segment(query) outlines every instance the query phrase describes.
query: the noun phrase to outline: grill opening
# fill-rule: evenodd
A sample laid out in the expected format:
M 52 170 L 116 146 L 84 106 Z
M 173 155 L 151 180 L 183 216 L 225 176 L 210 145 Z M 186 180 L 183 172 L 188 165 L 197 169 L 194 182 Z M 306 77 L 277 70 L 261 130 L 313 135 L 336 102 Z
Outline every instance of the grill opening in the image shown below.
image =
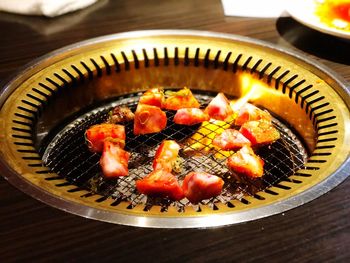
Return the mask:
M 0 120 L 6 139 L 0 138 L 0 165 L 7 179 L 16 186 L 37 199 L 69 212 L 100 220 L 129 225 L 159 227 L 195 227 L 225 225 L 259 218 L 287 210 L 305 203 L 323 194 L 346 178 L 349 164 L 348 155 L 349 136 L 346 132 L 349 121 L 349 97 L 345 85 L 325 69 L 296 55 L 264 44 L 234 36 L 184 31 L 183 35 L 177 32 L 147 33 L 118 35 L 78 44 L 47 56 L 21 73 L 5 88 L 6 92 L 1 98 Z M 132 125 L 127 126 L 126 149 L 132 153 L 129 166 L 130 176 L 114 180 L 104 180 L 98 164 L 100 155 L 89 152 L 84 140 L 84 132 L 91 125 L 102 122 L 111 108 L 118 105 L 126 105 L 134 110 L 142 91 L 152 88 L 176 89 L 186 87 L 191 89 L 203 107 L 219 92 L 223 92 L 230 98 L 249 97 L 249 102 L 267 110 L 274 116 L 273 123 L 281 134 L 281 139 L 273 144 L 259 149 L 258 153 L 265 162 L 265 176 L 259 180 L 238 179 L 227 171 L 224 156 L 219 152 L 189 154 L 183 150 L 179 151 L 183 168 L 177 175 L 180 182 L 187 172 L 200 169 L 223 177 L 225 181 L 224 192 L 219 196 L 192 206 L 185 198 L 177 203 L 164 199 L 146 197 L 135 190 L 135 180 L 149 173 L 155 150 L 163 139 L 173 138 L 185 147 L 188 142 L 187 138 L 197 130 L 198 126 L 186 127 L 171 123 L 174 112 L 168 111 L 168 128 L 159 134 L 138 136 L 132 134 Z
M 257 152 L 265 162 L 263 179 L 238 179 L 228 169 L 226 165 L 227 157 L 220 150 L 205 152 L 197 150 L 186 151 L 193 142 L 189 142 L 189 138 L 198 131 L 199 125 L 190 126 L 178 125 L 172 122 L 175 111 L 167 111 L 168 124 L 165 130 L 155 134 L 135 136 L 133 132 L 133 121 L 126 124 L 126 144 L 125 149 L 132 154 L 129 161 L 129 176 L 111 180 L 104 178 L 99 165 L 100 154 L 90 152 L 85 142 L 84 133 L 92 125 L 104 122 L 108 117 L 108 112 L 116 106 L 127 106 L 134 111 L 137 105 L 140 93 L 113 99 L 113 103 L 108 103 L 84 114 L 66 125 L 56 134 L 49 134 L 39 151 L 43 153 L 43 162 L 60 177 L 48 178 L 46 180 L 66 179 L 68 183 L 56 184 L 60 186 L 74 185 L 78 188 L 68 189 L 72 192 L 83 190 L 103 196 L 95 201 L 102 202 L 108 198 L 115 200 L 110 206 L 115 206 L 124 201 L 129 202 L 128 210 L 138 205 L 143 205 L 146 212 L 154 205 L 161 206 L 161 212 L 165 212 L 170 205 L 176 207 L 178 212 L 183 212 L 187 206 L 194 206 L 197 212 L 200 212 L 200 204 L 208 205 L 212 210 L 219 210 L 215 203 L 222 203 L 228 207 L 232 205 L 229 201 L 238 200 L 244 204 L 250 204 L 244 197 L 249 196 L 260 200 L 264 200 L 257 193 L 261 191 L 271 195 L 279 194 L 268 189 L 272 186 L 287 190 L 291 187 L 284 186 L 283 182 L 295 183 L 288 177 L 304 166 L 307 158 L 306 148 L 295 133 L 275 117 L 273 123 L 281 134 L 281 139 L 270 145 L 259 148 Z M 162 198 L 151 197 L 138 193 L 135 187 L 135 180 L 143 178 L 152 171 L 152 163 L 156 150 L 161 142 L 166 139 L 175 140 L 183 147 L 179 154 L 181 162 L 181 169 L 175 174 L 181 183 L 187 173 L 194 171 L 203 171 L 220 176 L 225 180 L 223 192 L 217 197 L 202 201 L 199 205 L 192 204 L 186 199 L 179 201 L 173 201 Z M 203 108 L 217 95 L 213 93 L 192 90 Z M 223 127 L 218 125 L 210 129 L 213 133 Z

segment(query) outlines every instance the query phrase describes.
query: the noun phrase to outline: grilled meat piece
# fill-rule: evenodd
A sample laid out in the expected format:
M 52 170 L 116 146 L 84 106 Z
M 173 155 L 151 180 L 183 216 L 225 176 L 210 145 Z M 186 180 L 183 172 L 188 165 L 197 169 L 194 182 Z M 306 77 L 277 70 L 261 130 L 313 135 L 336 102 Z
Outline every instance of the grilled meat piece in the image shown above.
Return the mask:
M 223 93 L 219 93 L 215 98 L 213 98 L 206 108 L 205 111 L 211 118 L 218 120 L 226 121 L 232 117 L 233 111 L 230 105 L 229 101 Z
M 242 148 L 227 159 L 227 164 L 230 170 L 238 174 L 242 174 L 252 178 L 262 177 L 264 172 L 263 165 L 264 167 L 264 162 L 260 157 L 255 154 L 251 147 L 247 146 L 242 147 Z
M 122 148 L 124 148 L 126 136 L 125 133 L 125 127 L 121 125 L 109 123 L 101 123 L 103 124 L 99 124 L 91 126 L 85 133 L 85 137 L 89 147 L 90 151 L 95 152 L 102 152 L 104 143 L 106 141 L 112 141 L 117 144 Z
M 156 152 L 155 157 L 153 163 L 153 169 L 155 170 L 162 169 L 168 172 L 171 172 L 176 161 L 180 147 L 174 140 L 164 140 L 158 148 Z
M 278 130 L 273 126 L 271 122 L 261 121 L 248 121 L 250 122 L 246 122 L 241 126 L 240 131 L 251 143 L 252 146 L 259 146 L 269 144 L 274 142 L 280 138 L 280 134 Z
M 213 141 L 213 144 L 223 150 L 237 150 L 241 148 L 246 145 L 249 146 L 251 145 L 251 142 L 244 136 L 238 131 L 233 129 L 228 129 L 224 131 L 221 134 L 216 136 Z
M 110 115 L 107 121 L 108 123 L 112 123 L 115 124 L 128 122 L 133 120 L 134 118 L 134 114 L 128 107 L 124 106 L 116 106 L 110 113 Z
M 103 173 L 106 178 L 114 178 L 122 176 L 127 176 L 128 174 L 128 163 L 130 155 L 127 151 L 123 150 L 119 145 L 114 143 L 110 141 L 105 141 L 104 144 L 103 152 L 100 160 L 100 164 Z
M 203 172 L 191 172 L 187 174 L 183 182 L 182 188 L 185 196 L 189 201 L 193 203 L 197 203 L 203 200 L 211 198 L 216 196 L 220 194 L 224 185 L 224 181 L 220 177 Z
M 152 172 L 142 179 L 136 181 L 136 187 L 139 192 L 151 196 L 162 197 L 166 197 L 172 200 L 181 200 L 183 197 L 183 192 L 175 176 L 171 173 L 161 169 L 159 169 Z
M 249 121 L 262 121 L 271 122 L 272 118 L 272 117 L 269 112 L 268 112 L 257 107 L 249 103 L 245 103 L 239 110 L 235 119 L 235 125 L 240 126 Z
M 164 112 L 158 107 L 139 103 L 136 110 L 135 114 L 134 123 L 134 133 L 135 135 L 155 133 L 159 132 L 165 128 L 167 123 L 167 120 L 166 113 Z
M 164 92 L 162 89 L 156 88 L 152 88 L 154 89 L 147 90 L 140 98 L 139 103 L 148 105 L 160 107 L 161 108 L 164 102 Z
M 199 108 L 200 106 L 199 102 L 197 100 L 192 93 L 191 90 L 186 87 L 182 89 L 177 91 L 166 91 L 166 98 L 162 108 L 169 110 L 178 110 L 184 108 Z
M 207 121 L 210 119 L 209 115 L 202 110 L 197 108 L 184 108 L 177 110 L 177 111 L 173 119 L 174 123 L 182 125 L 193 125 Z

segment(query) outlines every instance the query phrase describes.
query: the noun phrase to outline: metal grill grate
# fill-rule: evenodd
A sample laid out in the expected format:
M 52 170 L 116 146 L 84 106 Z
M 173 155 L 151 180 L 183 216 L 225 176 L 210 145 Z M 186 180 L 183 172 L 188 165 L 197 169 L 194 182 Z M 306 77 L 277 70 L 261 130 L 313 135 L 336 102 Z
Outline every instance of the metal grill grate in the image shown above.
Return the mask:
M 129 201 L 128 210 L 139 204 L 145 205 L 143 210 L 148 211 L 153 205 L 160 205 L 165 212 L 169 206 L 175 206 L 179 212 L 184 211 L 185 207 L 191 204 L 185 199 L 175 202 L 159 198 L 149 197 L 138 193 L 135 187 L 135 180 L 140 179 L 152 171 L 152 163 L 156 149 L 161 142 L 166 139 L 173 139 L 177 141 L 184 147 L 188 146 L 187 139 L 198 130 L 199 125 L 190 127 L 178 125 L 172 122 L 174 112 L 167 111 L 168 123 L 167 128 L 160 133 L 148 135 L 133 136 L 133 123 L 126 124 L 126 150 L 131 153 L 129 164 L 129 176 L 111 180 L 104 179 L 99 166 L 100 155 L 92 153 L 87 148 L 84 137 L 85 130 L 92 125 L 103 122 L 112 108 L 118 105 L 125 105 L 135 110 L 140 94 L 133 94 L 128 97 L 118 98 L 112 103 L 107 104 L 83 115 L 66 126 L 54 136 L 48 145 L 44 150 L 43 159 L 47 166 L 61 177 L 66 179 L 67 183 L 59 186 L 70 184 L 78 186 L 73 191 L 83 189 L 87 190 L 92 194 L 98 194 L 103 196 L 96 201 L 101 202 L 109 198 L 114 198 L 113 206 L 117 205 L 122 201 Z M 278 194 L 268 189 L 272 186 L 287 188 L 278 183 L 282 181 L 293 181 L 288 177 L 302 167 L 306 161 L 307 153 L 301 142 L 292 131 L 275 118 L 273 122 L 281 134 L 281 139 L 271 145 L 260 148 L 257 152 L 265 162 L 265 173 L 262 179 L 251 180 L 245 179 L 238 182 L 234 176 L 229 172 L 226 166 L 226 158 L 218 158 L 217 156 L 220 152 L 203 153 L 198 151 L 194 154 L 189 154 L 181 150 L 179 154 L 182 162 L 181 171 L 176 175 L 181 183 L 186 174 L 191 171 L 205 171 L 223 177 L 226 181 L 221 195 L 211 199 L 202 201 L 202 205 L 207 205 L 215 210 L 215 204 L 220 202 L 232 207 L 230 201 L 237 199 L 244 203 L 250 203 L 243 197 L 250 196 L 259 199 L 263 199 L 257 192 L 264 191 L 270 194 Z M 197 98 L 204 107 L 213 97 L 212 95 L 195 92 Z M 200 206 L 196 204 L 196 210 L 200 211 Z

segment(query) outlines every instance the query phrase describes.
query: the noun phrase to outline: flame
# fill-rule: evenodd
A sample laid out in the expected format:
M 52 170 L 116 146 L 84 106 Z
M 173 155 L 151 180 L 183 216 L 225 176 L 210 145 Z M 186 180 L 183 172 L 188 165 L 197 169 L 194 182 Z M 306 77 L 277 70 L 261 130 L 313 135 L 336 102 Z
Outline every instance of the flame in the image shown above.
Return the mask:
M 224 157 L 230 153 L 217 149 L 212 143 L 212 142 L 216 135 L 220 134 L 226 129 L 230 128 L 238 114 L 240 108 L 249 101 L 253 102 L 266 95 L 266 93 L 277 92 L 268 87 L 262 82 L 248 74 L 241 74 L 241 89 L 242 95 L 239 99 L 230 101 L 230 105 L 234 113 L 231 118 L 227 121 L 220 121 L 212 119 L 209 121 L 203 122 L 199 128 L 196 133 L 191 136 L 188 141 L 188 146 L 184 151 L 198 151 L 207 152 L 215 148 L 217 151 L 217 155 Z
M 231 101 L 230 105 L 234 112 L 238 111 L 241 107 L 249 101 L 254 101 L 258 99 L 262 96 L 263 96 L 264 90 L 266 87 L 262 82 L 254 78 L 247 74 L 242 74 L 241 79 L 242 92 L 242 96 L 239 99 Z
M 234 111 L 238 111 L 245 103 L 249 102 L 253 102 L 258 100 L 265 96 L 265 98 L 273 94 L 275 98 L 276 97 L 282 95 L 279 91 L 272 89 L 266 84 L 263 82 L 247 74 L 242 74 L 241 77 L 241 92 L 242 96 L 238 99 L 230 102 L 230 105 L 233 110 Z

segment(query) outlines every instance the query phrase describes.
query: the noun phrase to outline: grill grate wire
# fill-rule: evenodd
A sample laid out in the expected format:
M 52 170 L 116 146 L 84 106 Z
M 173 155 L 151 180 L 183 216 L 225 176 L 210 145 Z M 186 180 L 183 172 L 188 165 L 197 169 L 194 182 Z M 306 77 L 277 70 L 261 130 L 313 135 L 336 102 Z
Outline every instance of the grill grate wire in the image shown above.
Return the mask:
M 166 129 L 157 134 L 133 136 L 133 123 L 126 124 L 126 145 L 125 149 L 131 153 L 128 176 L 110 180 L 104 180 L 99 165 L 100 155 L 89 151 L 85 142 L 84 134 L 86 129 L 95 124 L 105 121 L 109 112 L 113 107 L 123 105 L 135 110 L 139 96 L 134 94 L 129 97 L 124 97 L 87 113 L 67 125 L 57 134 L 53 138 L 45 149 L 41 149 L 44 163 L 53 171 L 73 185 L 77 186 L 76 190 L 83 189 L 102 196 L 96 202 L 102 202 L 108 198 L 114 198 L 113 207 L 123 201 L 127 201 L 131 204 L 126 208 L 131 209 L 137 205 L 144 205 L 144 211 L 148 211 L 152 206 L 157 205 L 161 206 L 161 211 L 167 211 L 169 206 L 175 206 L 179 212 L 185 211 L 186 206 L 191 205 L 200 213 L 202 204 L 216 210 L 216 203 L 223 203 L 230 207 L 234 206 L 229 202 L 236 199 L 245 204 L 250 203 L 243 197 L 248 196 L 262 200 L 264 198 L 259 195 L 260 190 L 273 195 L 277 194 L 268 188 L 275 186 L 288 190 L 288 186 L 283 186 L 282 181 L 295 182 L 288 178 L 299 169 L 303 167 L 307 157 L 307 153 L 302 143 L 292 131 L 280 121 L 274 118 L 273 122 L 275 126 L 281 133 L 281 139 L 271 145 L 260 148 L 257 153 L 265 162 L 265 172 L 262 179 L 252 179 L 244 178 L 239 181 L 226 168 L 226 158 L 219 159 L 214 156 L 220 152 L 203 153 L 199 151 L 190 155 L 181 150 L 179 155 L 182 161 L 182 170 L 176 175 L 181 183 L 186 174 L 191 171 L 203 171 L 223 177 L 225 181 L 224 189 L 220 195 L 214 198 L 202 201 L 199 205 L 193 205 L 185 199 L 175 202 L 162 198 L 149 197 L 138 193 L 135 187 L 135 180 L 140 179 L 152 171 L 152 163 L 156 149 L 161 142 L 166 139 L 173 139 L 187 147 L 186 139 L 198 129 L 199 125 L 190 127 L 178 125 L 172 122 L 174 112 L 167 111 L 168 124 Z M 193 92 L 202 105 L 204 106 L 209 103 L 213 96 Z

